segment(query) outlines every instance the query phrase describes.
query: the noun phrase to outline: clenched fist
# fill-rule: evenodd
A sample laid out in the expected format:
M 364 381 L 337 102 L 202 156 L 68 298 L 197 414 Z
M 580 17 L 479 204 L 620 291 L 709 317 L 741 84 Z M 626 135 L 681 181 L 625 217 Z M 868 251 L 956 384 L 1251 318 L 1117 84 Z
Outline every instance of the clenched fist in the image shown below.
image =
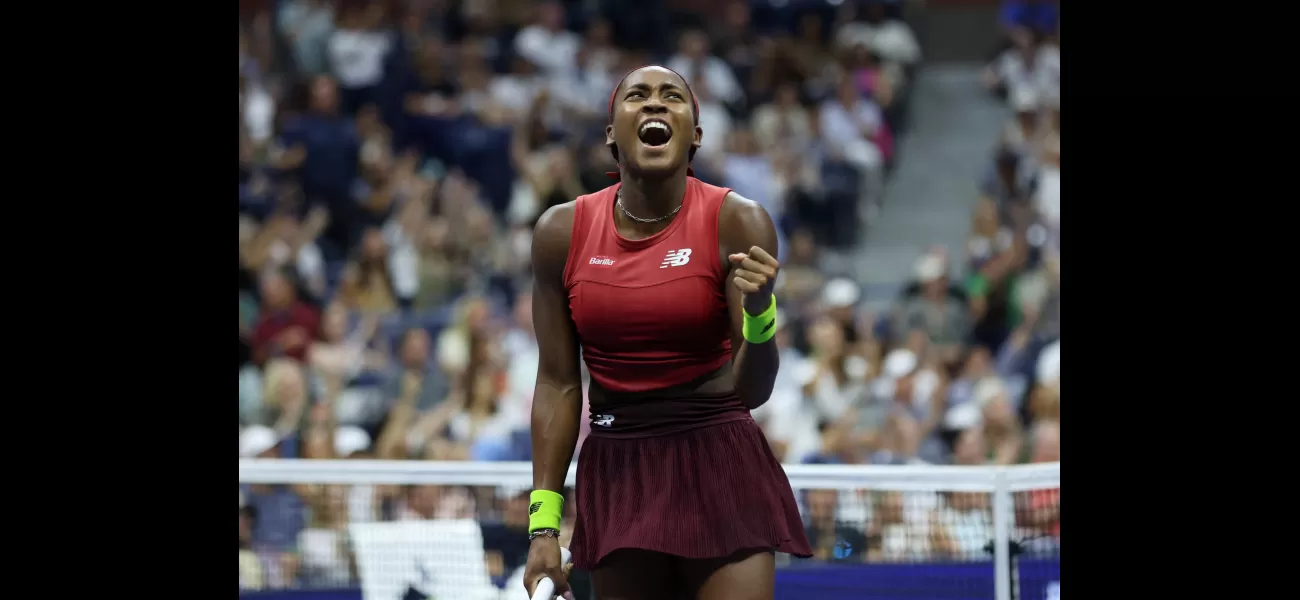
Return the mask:
M 748 253 L 738 253 L 729 255 L 729 259 L 736 268 L 733 283 L 743 294 L 743 307 L 746 313 L 752 316 L 760 315 L 769 308 L 775 282 L 780 265 L 776 259 L 763 249 L 757 246 L 752 246 Z

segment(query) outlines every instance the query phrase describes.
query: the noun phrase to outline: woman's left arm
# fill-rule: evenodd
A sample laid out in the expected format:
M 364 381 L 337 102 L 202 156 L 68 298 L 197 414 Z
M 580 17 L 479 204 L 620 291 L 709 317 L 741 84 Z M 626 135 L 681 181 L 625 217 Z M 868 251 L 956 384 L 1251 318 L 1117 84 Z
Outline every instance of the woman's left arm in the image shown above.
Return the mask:
M 732 333 L 732 360 L 736 392 L 748 408 L 753 409 L 765 404 L 771 395 L 779 366 L 779 355 L 774 339 L 775 319 L 773 289 L 779 265 L 775 258 L 779 251 L 775 227 L 765 208 L 733 192 L 727 195 L 719 212 L 719 239 L 728 275 L 724 281 Z M 745 321 L 750 320 L 749 336 L 745 335 Z

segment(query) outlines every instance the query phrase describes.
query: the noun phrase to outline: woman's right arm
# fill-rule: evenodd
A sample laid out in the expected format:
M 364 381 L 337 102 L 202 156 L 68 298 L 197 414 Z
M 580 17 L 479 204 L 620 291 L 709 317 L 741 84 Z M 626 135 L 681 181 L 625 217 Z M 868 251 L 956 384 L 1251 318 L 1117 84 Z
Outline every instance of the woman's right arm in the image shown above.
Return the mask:
M 563 276 L 573 226 L 574 203 L 570 202 L 547 209 L 536 225 L 532 246 L 532 257 L 534 277 L 533 298 L 533 317 L 540 358 L 532 407 L 531 426 L 534 489 L 542 489 L 562 493 L 578 436 L 582 405 L 579 347 L 570 310 Z

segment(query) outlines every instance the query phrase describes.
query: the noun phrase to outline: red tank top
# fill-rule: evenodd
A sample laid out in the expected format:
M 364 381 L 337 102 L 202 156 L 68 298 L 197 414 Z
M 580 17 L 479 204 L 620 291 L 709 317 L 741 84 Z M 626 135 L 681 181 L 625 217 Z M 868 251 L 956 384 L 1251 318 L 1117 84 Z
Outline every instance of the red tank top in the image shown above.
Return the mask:
M 630 240 L 617 233 L 613 215 L 616 193 L 621 183 L 576 199 L 573 231 L 564 275 L 571 313 L 592 379 L 610 392 L 644 392 L 686 383 L 718 370 L 731 359 L 730 327 L 717 232 L 719 208 L 730 189 L 716 187 L 689 176 L 681 209 L 667 228 L 643 240 Z

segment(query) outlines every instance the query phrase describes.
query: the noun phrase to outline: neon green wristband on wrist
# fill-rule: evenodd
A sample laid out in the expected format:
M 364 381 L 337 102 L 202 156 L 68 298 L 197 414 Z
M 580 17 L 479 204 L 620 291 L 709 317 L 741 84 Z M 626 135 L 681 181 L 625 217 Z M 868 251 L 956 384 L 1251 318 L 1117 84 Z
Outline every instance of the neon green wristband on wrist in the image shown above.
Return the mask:
M 743 316 L 742 334 L 744 339 L 751 344 L 759 344 L 769 341 L 776 333 L 775 323 L 777 310 L 776 299 L 773 294 L 769 308 L 755 317 L 742 310 Z
M 530 493 L 529 520 L 529 533 L 542 529 L 550 529 L 559 530 L 564 501 L 563 495 L 549 490 L 535 490 Z

